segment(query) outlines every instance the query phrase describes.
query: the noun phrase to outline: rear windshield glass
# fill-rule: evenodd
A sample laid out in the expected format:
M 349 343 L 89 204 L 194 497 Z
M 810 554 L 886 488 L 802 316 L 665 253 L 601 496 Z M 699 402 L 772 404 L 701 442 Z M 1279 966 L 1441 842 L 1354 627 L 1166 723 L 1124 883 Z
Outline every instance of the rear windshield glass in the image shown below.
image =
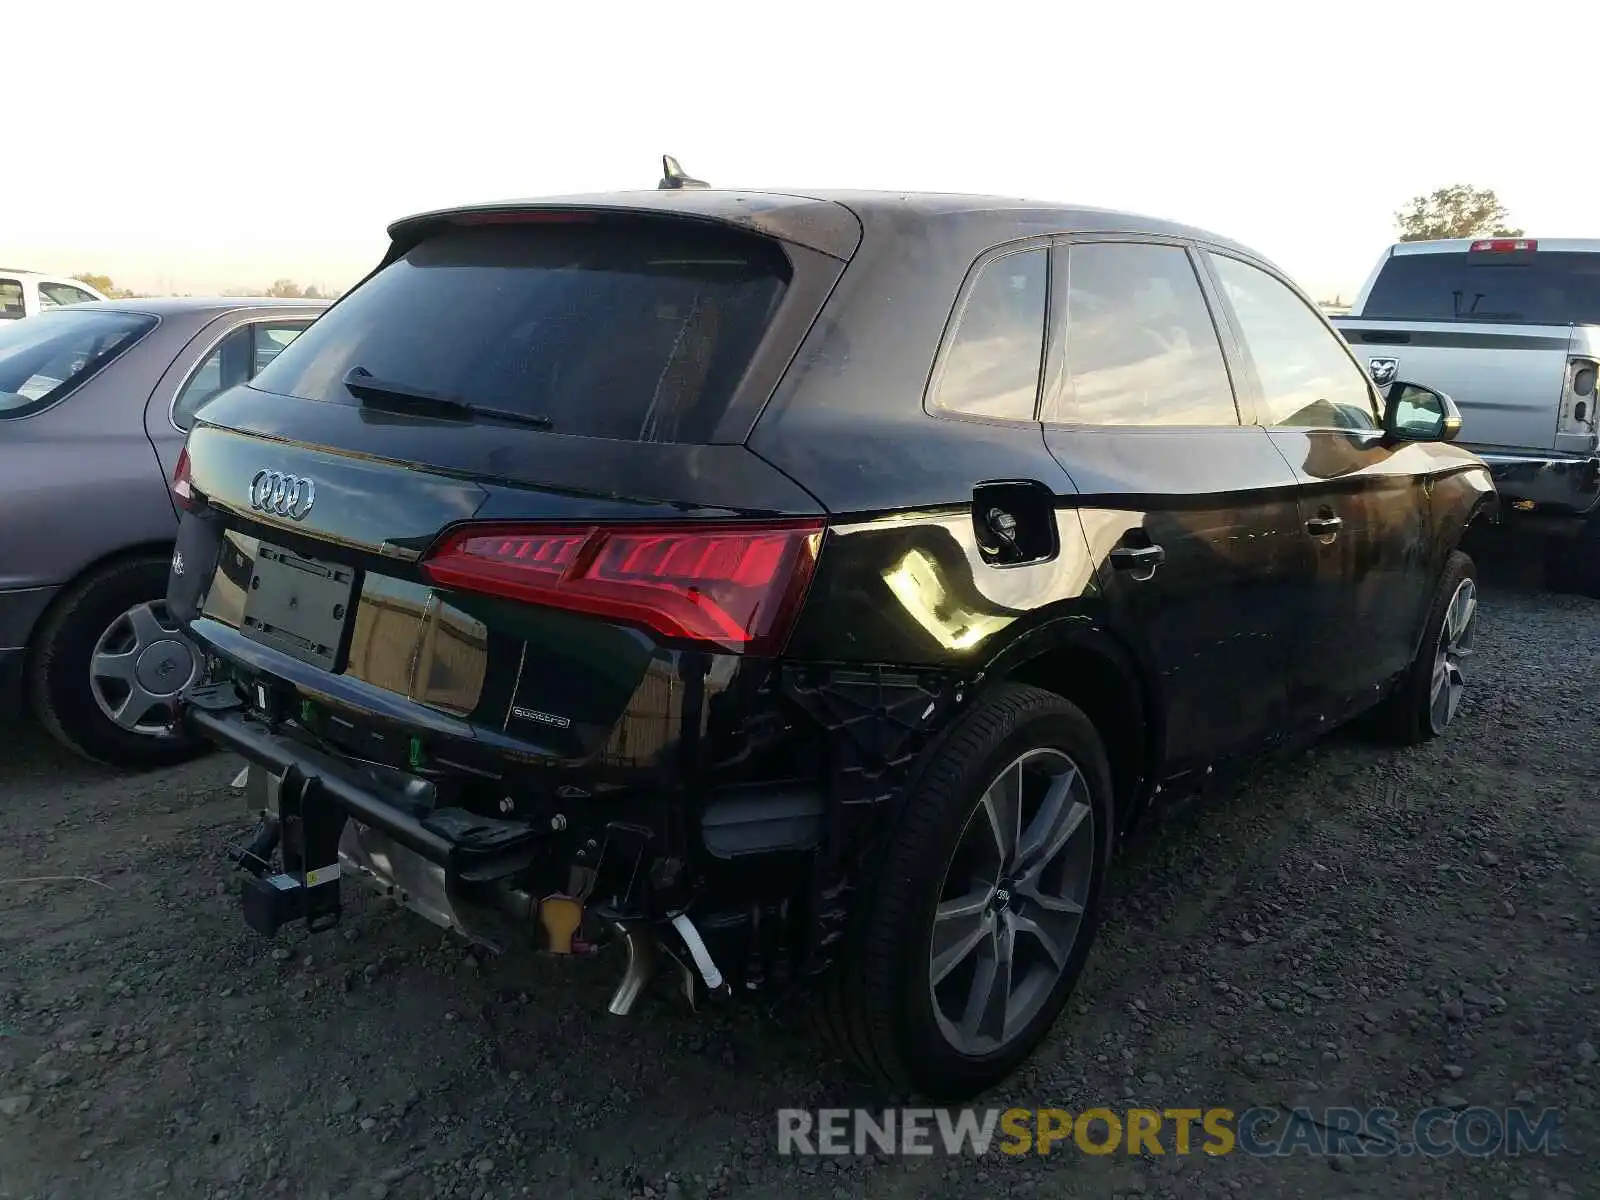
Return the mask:
M 138 313 L 76 310 L 59 310 L 0 325 L 0 419 L 22 417 L 55 404 L 124 352 L 158 323 L 155 317 Z
M 659 220 L 655 222 L 501 224 L 450 230 L 428 239 L 357 288 L 290 345 L 249 385 L 263 391 L 340 404 L 359 403 L 342 384 L 351 368 L 362 367 L 374 380 L 549 421 L 554 433 L 654 442 L 702 442 L 710 438 L 771 319 L 790 272 L 776 244 L 732 231 Z
M 1390 258 L 1379 273 L 1363 310 L 1363 317 L 1549 324 L 1600 323 L 1600 253 L 1534 251 L 1516 252 L 1462 252 L 1398 255 Z

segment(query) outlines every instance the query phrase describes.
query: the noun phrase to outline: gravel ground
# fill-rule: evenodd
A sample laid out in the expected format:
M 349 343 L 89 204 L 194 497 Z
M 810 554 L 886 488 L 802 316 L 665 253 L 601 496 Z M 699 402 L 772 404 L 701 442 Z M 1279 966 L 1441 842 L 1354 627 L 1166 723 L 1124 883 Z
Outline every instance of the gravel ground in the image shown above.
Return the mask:
M 1381 1105 L 1409 1115 L 1432 1104 L 1561 1108 L 1563 1153 L 1517 1157 L 1089 1157 L 1069 1148 L 1047 1157 L 797 1159 L 777 1155 L 775 1109 L 879 1103 L 816 1050 L 796 1021 L 741 1009 L 693 1016 L 662 996 L 629 1021 L 605 1014 L 616 961 L 482 960 L 411 915 L 363 904 L 336 934 L 263 941 L 245 930 L 219 849 L 245 827 L 231 759 L 216 757 L 165 774 L 119 778 L 68 759 L 31 728 L 0 733 L 0 1198 L 199 1197 L 819 1196 L 823 1197 L 1220 1196 L 1546 1197 L 1599 1193 L 1595 992 L 1600 916 L 1596 725 L 1600 723 L 1600 602 L 1537 594 L 1521 564 L 1489 568 L 1469 705 L 1447 739 L 1398 753 L 1341 733 L 1293 761 L 1261 767 L 1243 786 L 1192 805 L 1138 839 L 1112 879 L 1109 917 L 1077 997 L 1038 1059 L 986 1104 L 1062 1106 Z

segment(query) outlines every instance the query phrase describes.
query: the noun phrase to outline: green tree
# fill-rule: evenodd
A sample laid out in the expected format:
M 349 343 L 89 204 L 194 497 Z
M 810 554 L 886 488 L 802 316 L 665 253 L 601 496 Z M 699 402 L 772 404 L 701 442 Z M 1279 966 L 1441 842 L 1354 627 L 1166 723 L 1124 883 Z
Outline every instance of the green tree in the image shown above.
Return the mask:
M 1403 242 L 1480 236 L 1521 237 L 1524 230 L 1508 226 L 1509 214 L 1492 189 L 1476 188 L 1466 184 L 1457 184 L 1441 188 L 1428 195 L 1415 197 L 1406 208 L 1395 214 Z
M 266 295 L 271 297 L 294 298 L 302 298 L 305 294 L 299 284 L 290 279 L 278 279 L 266 290 Z
M 304 298 L 309 299 L 318 299 L 323 298 L 321 293 L 315 285 L 311 285 L 306 288 L 303 294 Z
M 71 278 L 86 284 L 107 298 L 113 298 L 119 295 L 119 290 L 114 287 L 113 282 L 108 275 L 87 272 L 76 274 Z

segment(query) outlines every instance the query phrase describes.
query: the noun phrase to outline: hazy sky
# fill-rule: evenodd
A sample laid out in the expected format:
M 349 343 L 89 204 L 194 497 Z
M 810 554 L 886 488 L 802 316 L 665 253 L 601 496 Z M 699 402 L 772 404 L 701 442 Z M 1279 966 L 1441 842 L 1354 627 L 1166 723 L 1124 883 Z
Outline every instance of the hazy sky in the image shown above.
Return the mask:
M 1588 51 L 1600 34 L 1600 5 L 1591 0 L 1489 7 L 1404 0 L 1381 3 L 945 3 L 518 3 L 326 0 L 247 4 L 166 0 L 0 0 L 0 52 L 6 113 L 0 120 L 0 264 L 58 272 L 105 271 L 122 287 L 198 292 L 291 278 L 339 287 L 355 281 L 382 253 L 385 223 L 408 212 L 454 202 L 655 184 L 663 151 L 715 184 L 983 191 L 1126 208 L 1190 222 L 1241 240 L 1277 261 L 1320 298 L 1352 294 L 1394 232 L 1392 213 L 1411 196 L 1457 180 L 1495 188 L 1516 222 L 1538 236 L 1600 236 L 1594 137 L 1600 81 Z

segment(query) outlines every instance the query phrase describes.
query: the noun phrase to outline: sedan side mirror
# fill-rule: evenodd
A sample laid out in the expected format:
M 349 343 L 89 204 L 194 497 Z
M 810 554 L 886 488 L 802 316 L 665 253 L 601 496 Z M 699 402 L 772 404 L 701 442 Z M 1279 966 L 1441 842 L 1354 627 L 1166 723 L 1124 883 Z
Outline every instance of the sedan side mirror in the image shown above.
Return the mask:
M 1461 413 L 1449 396 L 1440 391 L 1417 384 L 1396 380 L 1387 388 L 1384 418 L 1384 434 L 1391 442 L 1411 442 L 1452 441 L 1459 435 L 1462 425 Z

